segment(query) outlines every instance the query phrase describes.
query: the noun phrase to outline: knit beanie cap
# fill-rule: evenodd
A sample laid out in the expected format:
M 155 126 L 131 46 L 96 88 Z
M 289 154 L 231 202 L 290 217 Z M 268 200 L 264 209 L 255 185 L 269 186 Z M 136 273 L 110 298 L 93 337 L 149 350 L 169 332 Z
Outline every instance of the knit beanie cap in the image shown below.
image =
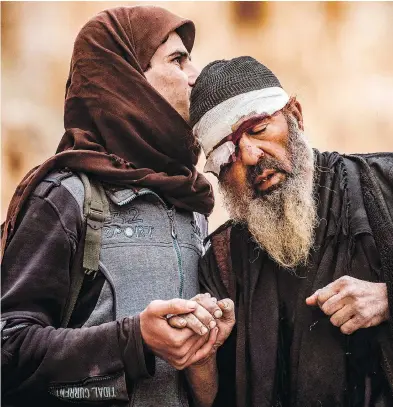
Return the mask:
M 222 166 L 230 162 L 236 148 L 236 143 L 230 140 L 224 143 L 224 139 L 233 133 L 233 127 L 242 117 L 263 114 L 271 115 L 284 107 L 289 100 L 287 93 L 283 90 L 277 77 L 265 66 L 250 56 L 244 56 L 228 60 L 218 60 L 209 64 L 203 69 L 196 82 L 191 93 L 190 116 L 191 126 L 205 153 L 207 160 L 204 171 L 211 172 L 218 176 Z

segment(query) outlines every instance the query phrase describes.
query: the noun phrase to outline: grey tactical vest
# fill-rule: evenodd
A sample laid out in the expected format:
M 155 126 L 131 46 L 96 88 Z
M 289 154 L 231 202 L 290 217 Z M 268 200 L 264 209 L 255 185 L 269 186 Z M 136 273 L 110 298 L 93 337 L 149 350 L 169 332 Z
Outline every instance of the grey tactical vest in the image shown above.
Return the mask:
M 173 298 L 191 298 L 199 292 L 197 271 L 199 259 L 203 250 L 203 240 L 207 233 L 207 222 L 202 215 L 185 211 L 180 211 L 168 206 L 159 196 L 149 189 L 141 189 L 137 193 L 130 189 L 106 189 L 110 207 L 110 218 L 105 221 L 102 237 L 102 246 L 100 256 L 100 271 L 105 275 L 106 279 L 95 308 L 84 325 L 85 327 L 94 326 L 120 318 L 139 314 L 152 301 L 157 299 L 166 300 Z M 130 403 L 131 407 L 188 407 L 187 397 L 180 381 L 179 372 L 161 359 L 156 358 L 156 369 L 154 377 L 136 382 Z M 76 175 L 62 181 L 62 185 L 72 194 L 78 203 L 82 214 L 83 210 L 84 191 L 83 184 Z

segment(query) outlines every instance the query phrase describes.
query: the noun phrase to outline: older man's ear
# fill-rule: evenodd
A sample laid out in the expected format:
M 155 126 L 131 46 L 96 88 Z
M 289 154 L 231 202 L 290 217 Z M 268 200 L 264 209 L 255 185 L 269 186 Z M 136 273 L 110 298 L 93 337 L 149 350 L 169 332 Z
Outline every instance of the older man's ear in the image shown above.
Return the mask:
M 295 117 L 298 123 L 299 129 L 304 132 L 303 116 L 302 111 L 302 107 L 300 103 L 296 98 L 297 97 L 291 97 L 291 98 L 287 106 L 286 110 Z

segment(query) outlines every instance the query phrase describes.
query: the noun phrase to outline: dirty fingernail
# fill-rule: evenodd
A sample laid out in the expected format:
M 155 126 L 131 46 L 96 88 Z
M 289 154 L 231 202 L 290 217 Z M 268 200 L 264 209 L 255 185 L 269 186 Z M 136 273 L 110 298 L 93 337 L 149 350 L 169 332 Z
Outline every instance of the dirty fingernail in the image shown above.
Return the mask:
M 222 314 L 222 311 L 221 310 L 217 310 L 214 312 L 214 316 L 217 318 L 221 318 Z

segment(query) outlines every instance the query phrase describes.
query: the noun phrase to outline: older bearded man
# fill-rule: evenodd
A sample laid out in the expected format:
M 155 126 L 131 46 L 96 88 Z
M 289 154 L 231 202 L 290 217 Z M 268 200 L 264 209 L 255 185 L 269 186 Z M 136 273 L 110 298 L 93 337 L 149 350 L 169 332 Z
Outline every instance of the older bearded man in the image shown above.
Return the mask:
M 393 155 L 388 153 L 346 156 L 335 153 L 322 153 L 311 149 L 303 133 L 303 121 L 300 103 L 286 94 L 277 78 L 268 68 L 248 56 L 227 61 L 215 61 L 203 70 L 192 91 L 190 116 L 193 128 L 207 156 L 205 171 L 213 172 L 218 178 L 231 219 L 209 238 L 212 244 L 200 266 L 201 285 L 213 295 L 223 298 L 229 294 L 236 304 L 236 328 L 217 354 L 201 366 L 192 366 L 188 372 L 194 391 L 203 405 L 233 406 L 392 406 L 393 370 L 392 332 L 393 273 Z M 207 380 L 210 384 L 209 393 L 203 385 Z

